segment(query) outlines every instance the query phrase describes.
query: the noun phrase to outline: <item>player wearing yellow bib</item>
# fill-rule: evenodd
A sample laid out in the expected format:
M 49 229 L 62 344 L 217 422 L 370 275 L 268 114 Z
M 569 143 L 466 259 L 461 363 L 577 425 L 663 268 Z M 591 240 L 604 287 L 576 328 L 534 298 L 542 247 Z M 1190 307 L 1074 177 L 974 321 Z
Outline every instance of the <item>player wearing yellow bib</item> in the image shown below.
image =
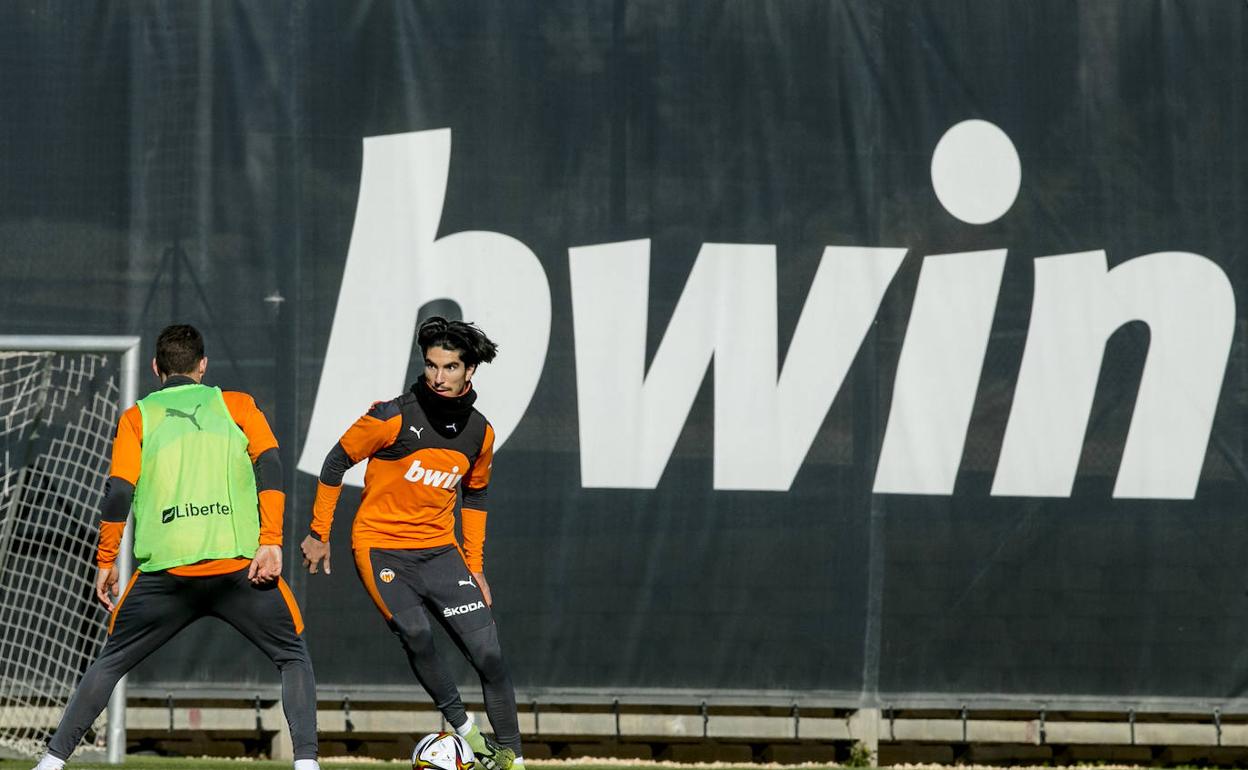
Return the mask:
M 271 659 L 281 672 L 283 704 L 291 732 L 296 770 L 318 770 L 314 675 L 302 631 L 302 619 L 289 588 L 280 577 L 282 519 L 284 504 L 276 439 L 251 396 L 201 384 L 207 363 L 201 334 L 189 325 L 174 325 L 161 332 L 152 366 L 163 386 L 123 414 L 113 446 L 113 461 L 103 507 L 96 587 L 97 597 L 111 613 L 108 638 L 98 659 L 87 669 L 36 770 L 59 770 L 104 707 L 118 679 L 189 624 L 205 616 L 217 616 L 238 630 Z M 113 604 L 119 588 L 115 560 L 128 511 L 134 514 L 136 571 L 120 600 Z

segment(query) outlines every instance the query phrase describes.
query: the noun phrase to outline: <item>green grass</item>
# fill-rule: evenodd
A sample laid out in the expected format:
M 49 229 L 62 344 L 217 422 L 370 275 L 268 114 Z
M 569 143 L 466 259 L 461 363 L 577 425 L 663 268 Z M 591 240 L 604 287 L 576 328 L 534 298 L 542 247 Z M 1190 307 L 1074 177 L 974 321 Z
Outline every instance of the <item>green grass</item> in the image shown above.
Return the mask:
M 289 770 L 293 764 L 288 761 L 265 761 L 245 759 L 177 758 L 150 756 L 128 756 L 124 765 L 111 765 L 101 762 L 72 762 L 66 770 L 118 770 L 123 767 L 132 770 Z M 552 767 L 561 770 L 654 770 L 662 766 L 652 763 L 632 765 L 617 761 L 598 763 L 593 762 L 577 763 L 561 761 L 530 760 L 527 765 Z M 407 770 L 410 766 L 406 761 L 392 760 L 340 761 L 329 759 L 321 761 L 322 770 Z M 30 770 L 37 763 L 33 760 L 0 759 L 0 770 Z M 726 765 L 715 765 L 714 770 L 759 770 L 760 765 Z M 800 767 L 809 768 L 814 765 L 804 765 Z M 692 768 L 696 765 L 685 765 Z
M 289 770 L 293 764 L 288 761 L 265 761 L 245 759 L 175 758 L 152 756 L 128 756 L 124 765 L 110 765 L 100 762 L 72 762 L 66 770 L 118 770 L 125 767 L 134 770 Z M 406 770 L 410 765 L 402 760 L 340 761 L 330 759 L 321 761 L 322 770 Z M 530 760 L 527 764 L 534 766 L 547 766 L 556 767 L 560 770 L 656 770 L 655 763 L 632 765 L 619 762 L 597 764 L 592 762 L 580 763 L 538 761 Z M 32 760 L 0 760 L 0 770 L 30 770 L 36 763 Z M 758 765 L 717 765 L 714 770 L 728 770 L 741 769 L 758 770 Z
M 110 765 L 102 761 L 77 760 L 70 763 L 65 770 L 290 770 L 292 762 L 247 759 L 205 758 L 181 758 L 145 755 L 128 755 L 124 765 Z M 620 760 L 598 760 L 585 758 L 581 760 L 542 760 L 530 759 L 526 763 L 531 769 L 554 770 L 668 770 L 682 767 L 691 770 L 765 770 L 769 768 L 780 770 L 843 770 L 844 766 L 839 767 L 824 763 L 808 763 L 786 766 L 761 764 L 695 763 L 683 764 Z M 322 770 L 408 770 L 410 763 L 405 760 L 380 760 L 372 759 L 342 760 L 331 758 L 320 760 Z M 0 770 L 30 770 L 37 764 L 35 760 L 0 759 Z
M 151 770 L 289 770 L 292 765 L 289 761 L 232 760 L 204 758 L 175 758 L 144 756 L 140 757 L 128 757 L 124 765 L 113 765 L 97 762 L 72 762 L 66 770 L 116 770 L 123 768 Z M 339 763 L 329 761 L 322 763 L 323 770 L 393 770 L 405 770 L 411 766 L 404 762 L 396 761 L 347 762 Z M 31 770 L 36 761 L 0 760 L 0 770 Z
M 72 762 L 66 770 L 117 770 L 124 768 L 150 770 L 289 770 L 293 764 L 288 761 L 264 761 L 240 759 L 236 760 L 201 758 L 174 758 L 151 756 L 133 756 L 127 758 L 124 765 L 111 765 L 100 762 Z M 397 761 L 335 762 L 330 760 L 322 762 L 322 770 L 406 770 L 410 765 L 405 762 Z M 0 760 L 0 770 L 31 770 L 36 761 Z

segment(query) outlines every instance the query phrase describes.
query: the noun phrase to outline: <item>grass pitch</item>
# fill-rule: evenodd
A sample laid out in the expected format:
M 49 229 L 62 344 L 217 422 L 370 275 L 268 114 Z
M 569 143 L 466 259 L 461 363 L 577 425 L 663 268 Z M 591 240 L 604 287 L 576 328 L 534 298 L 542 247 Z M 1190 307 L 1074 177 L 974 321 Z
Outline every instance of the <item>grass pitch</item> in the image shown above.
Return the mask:
M 293 764 L 289 761 L 269 761 L 242 759 L 196 758 L 178 758 L 151 756 L 127 757 L 124 765 L 112 765 L 102 762 L 87 762 L 75 761 L 67 765 L 67 770 L 281 770 L 289 770 Z M 408 770 L 410 763 L 402 761 L 363 760 L 335 762 L 331 760 L 321 760 L 322 770 Z M 37 763 L 32 760 L 0 760 L 0 770 L 30 770 Z
M 128 756 L 124 765 L 111 765 L 101 762 L 72 762 L 66 770 L 202 770 L 289 770 L 293 764 L 288 761 L 268 761 L 245 759 L 177 758 L 150 756 Z M 655 762 L 639 763 L 623 760 L 529 760 L 525 763 L 532 768 L 547 768 L 551 770 L 654 770 L 671 767 L 696 768 L 713 768 L 717 770 L 758 770 L 762 768 L 779 766 L 757 765 L 733 765 L 717 763 L 693 765 L 679 765 L 668 762 Z M 332 758 L 319 760 L 323 770 L 407 770 L 411 764 L 404 760 L 336 760 Z M 37 763 L 33 760 L 0 759 L 0 770 L 30 770 Z M 828 767 L 833 766 L 808 764 L 795 767 L 803 768 Z

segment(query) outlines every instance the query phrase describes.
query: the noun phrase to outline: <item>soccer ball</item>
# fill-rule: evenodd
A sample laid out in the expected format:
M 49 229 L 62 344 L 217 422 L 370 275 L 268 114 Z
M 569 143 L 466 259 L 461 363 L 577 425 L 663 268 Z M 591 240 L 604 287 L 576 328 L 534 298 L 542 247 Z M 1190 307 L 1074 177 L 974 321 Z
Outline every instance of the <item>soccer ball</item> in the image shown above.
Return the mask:
M 417 744 L 412 755 L 412 770 L 472 770 L 476 763 L 474 753 L 467 741 L 453 732 L 439 732 L 426 735 Z

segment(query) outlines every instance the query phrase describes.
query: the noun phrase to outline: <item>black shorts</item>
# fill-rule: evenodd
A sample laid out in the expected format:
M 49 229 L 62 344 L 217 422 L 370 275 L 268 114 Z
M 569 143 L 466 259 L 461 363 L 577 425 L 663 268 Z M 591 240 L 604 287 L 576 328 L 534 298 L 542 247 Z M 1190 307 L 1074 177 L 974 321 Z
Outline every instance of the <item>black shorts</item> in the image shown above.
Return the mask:
M 109 625 L 109 634 L 103 654 L 119 654 L 126 662 L 125 671 L 136 664 L 157 647 L 199 618 L 210 616 L 218 617 L 233 626 L 275 661 L 290 656 L 306 660 L 306 647 L 302 638 L 303 621 L 290 589 L 282 579 L 257 586 L 248 581 L 248 567 L 233 572 L 209 576 L 178 576 L 165 571 L 135 573 L 115 609 Z
M 468 569 L 461 553 L 455 545 L 423 549 L 359 549 L 354 552 L 357 571 L 367 591 L 388 622 L 394 615 L 421 605 L 441 623 L 461 635 L 490 625 L 493 621 L 482 592 Z

